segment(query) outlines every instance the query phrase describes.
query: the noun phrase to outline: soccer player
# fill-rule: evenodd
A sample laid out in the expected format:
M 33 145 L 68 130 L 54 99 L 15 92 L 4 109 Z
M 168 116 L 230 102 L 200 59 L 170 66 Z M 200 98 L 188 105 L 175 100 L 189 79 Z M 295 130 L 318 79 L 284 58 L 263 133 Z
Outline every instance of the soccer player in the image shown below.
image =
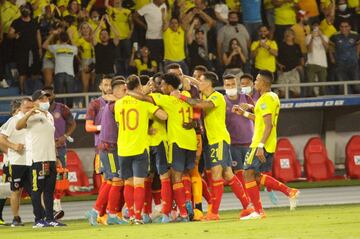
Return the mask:
M 112 92 L 111 88 L 111 84 L 112 78 L 108 76 L 104 76 L 100 81 L 99 88 L 102 94 L 101 96 L 97 98 L 92 100 L 89 104 L 86 115 L 85 130 L 90 133 L 94 133 L 95 148 L 95 152 L 94 165 L 95 174 L 101 174 L 101 166 L 100 159 L 98 151 L 99 139 L 101 128 L 101 121 L 102 113 L 109 97 Z M 107 195 L 111 187 L 111 184 L 109 184 L 103 179 L 101 185 L 99 188 L 99 193 L 98 198 L 107 198 L 101 194 Z M 104 200 L 103 203 L 102 210 L 99 215 L 98 221 L 103 224 L 106 224 L 106 220 L 107 220 L 105 212 L 106 207 L 107 203 L 107 200 Z M 105 189 L 104 193 L 102 189 Z
M 104 178 L 108 185 L 110 185 L 109 190 L 101 193 L 98 197 L 92 210 L 87 213 L 87 217 L 91 225 L 97 225 L 97 218 L 99 214 L 103 209 L 104 204 L 107 202 L 108 215 L 107 218 L 107 225 L 120 224 L 125 223 L 118 217 L 117 213 L 121 211 L 123 204 L 123 180 L 120 179 L 119 174 L 119 162 L 117 154 L 117 148 L 118 128 L 114 116 L 114 109 L 115 101 L 122 98 L 126 93 L 126 87 L 125 78 L 121 76 L 117 76 L 111 81 L 112 93 L 113 98 L 108 97 L 109 101 L 106 105 L 102 114 L 101 125 L 101 131 L 99 137 L 100 141 L 98 146 L 100 158 L 103 169 Z
M 48 111 L 50 104 L 48 98 L 50 95 L 44 91 L 38 90 L 33 93 L 32 98 L 35 107 L 33 108 L 17 121 L 16 128 L 17 130 L 26 129 L 25 141 L 26 155 L 26 160 L 32 160 L 32 191 L 31 196 L 35 218 L 35 222 L 32 228 L 53 227 L 65 226 L 67 225 L 54 220 L 53 209 L 53 194 L 55 189 L 56 175 L 56 163 L 61 164 L 61 162 L 57 160 L 57 156 L 54 133 L 55 133 L 54 120 L 52 116 Z M 44 209 L 41 203 L 42 196 L 43 198 L 45 208 Z M 46 222 L 44 219 L 45 215 Z
M 296 206 L 296 200 L 299 194 L 299 190 L 290 188 L 270 176 L 263 174 L 263 172 L 271 171 L 272 165 L 273 153 L 275 152 L 277 140 L 276 128 L 280 109 L 280 102 L 278 96 L 271 91 L 271 84 L 273 80 L 273 76 L 272 72 L 265 70 L 260 70 L 255 82 L 255 89 L 260 92 L 260 97 L 255 105 L 254 114 L 248 112 L 239 106 L 234 106 L 233 111 L 245 117 L 255 121 L 254 133 L 250 147 L 246 155 L 244 166 L 246 187 L 248 194 L 255 209 L 255 211 L 248 215 L 241 218 L 243 220 L 264 218 L 265 214 L 263 211 L 258 185 L 263 185 L 268 188 L 280 191 L 290 198 L 290 209 L 294 209 Z
M 140 99 L 152 102 L 161 107 L 168 113 L 167 129 L 167 133 L 169 148 L 169 162 L 171 163 L 172 173 L 173 194 L 176 203 L 180 211 L 180 216 L 177 221 L 188 221 L 189 210 L 190 212 L 192 210 L 191 201 L 186 202 L 185 190 L 182 178 L 183 174 L 189 170 L 193 169 L 195 165 L 196 152 L 197 144 L 195 131 L 192 124 L 193 115 L 193 111 L 191 106 L 181 101 L 174 96 L 170 96 L 171 92 L 175 91 L 179 88 L 180 82 L 180 78 L 176 75 L 171 73 L 163 74 L 161 85 L 161 90 L 164 94 L 153 94 L 152 97 L 143 95 L 133 95 Z M 169 213 L 171 210 L 171 205 L 166 204 L 166 208 L 163 208 L 163 222 L 168 221 Z M 185 91 L 184 94 L 190 96 L 189 92 Z
M 243 175 L 243 166 L 246 153 L 250 145 L 254 130 L 254 122 L 244 117 L 234 113 L 232 109 L 234 105 L 247 104 L 254 105 L 252 99 L 247 94 L 238 93 L 238 89 L 235 75 L 226 75 L 223 79 L 225 92 L 226 110 L 226 126 L 228 131 L 230 135 L 231 141 L 230 149 L 232 160 L 232 166 L 234 173 L 241 182 L 243 187 L 245 188 L 245 183 Z
M 120 178 L 125 179 L 124 194 L 125 201 L 129 212 L 130 223 L 143 224 L 141 214 L 144 204 L 145 197 L 144 184 L 145 179 L 148 175 L 149 157 L 149 137 L 148 133 L 149 119 L 154 116 L 161 120 L 166 120 L 168 116 L 166 112 L 150 103 L 141 101 L 129 95 L 127 95 L 115 103 L 115 121 L 118 122 L 119 131 L 118 144 L 118 152 L 120 163 Z M 142 87 L 139 78 L 134 75 L 127 78 L 127 86 L 129 91 L 142 94 Z
M 50 104 L 49 112 L 51 113 L 54 118 L 55 132 L 55 143 L 57 150 L 59 158 L 61 162 L 63 168 L 66 168 L 66 158 L 67 146 L 66 142 L 71 135 L 75 130 L 76 126 L 76 122 L 69 108 L 64 103 L 55 102 L 55 96 L 53 87 L 49 86 L 42 89 L 46 92 L 50 94 L 49 100 Z M 64 216 L 64 212 L 61 206 L 61 199 L 64 195 L 64 191 L 60 191 L 56 190 L 54 194 L 54 208 L 55 214 L 54 216 L 56 220 L 60 219 Z
M 178 92 L 174 92 L 175 95 L 182 100 L 195 107 L 203 109 L 205 113 L 204 123 L 208 142 L 207 153 L 207 163 L 211 166 L 212 182 L 212 189 L 213 197 L 211 210 L 206 216 L 206 220 L 219 220 L 219 216 L 218 212 L 222 197 L 224 187 L 223 183 L 223 179 L 227 180 L 237 198 L 242 202 L 243 210 L 240 215 L 241 216 L 250 214 L 253 210 L 249 205 L 250 203 L 242 186 L 241 183 L 233 173 L 231 167 L 232 163 L 230 151 L 230 136 L 226 128 L 225 120 L 226 114 L 226 103 L 222 94 L 214 90 L 215 85 L 218 83 L 218 78 L 216 74 L 212 72 L 206 72 L 200 77 L 199 88 L 204 98 L 203 100 L 190 98 L 183 95 Z

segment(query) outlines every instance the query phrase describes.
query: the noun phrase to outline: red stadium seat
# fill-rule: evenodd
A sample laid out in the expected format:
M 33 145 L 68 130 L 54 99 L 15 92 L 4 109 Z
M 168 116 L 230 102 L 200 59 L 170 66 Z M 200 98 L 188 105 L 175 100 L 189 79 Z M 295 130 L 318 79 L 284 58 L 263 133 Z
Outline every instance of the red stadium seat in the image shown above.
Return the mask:
M 320 137 L 314 137 L 309 139 L 304 149 L 304 169 L 308 179 L 308 181 L 314 181 L 325 180 L 330 179 L 334 177 L 335 168 L 333 162 L 329 160 L 326 148 L 322 141 Z
M 90 194 L 92 193 L 81 191 L 78 190 L 82 188 L 90 186 L 88 178 L 85 172 L 84 172 L 82 163 L 79 157 L 76 152 L 72 150 L 68 150 L 67 152 L 66 167 L 68 170 L 68 177 L 70 184 L 69 190 L 66 191 L 67 194 L 72 196 L 75 195 L 79 195 Z
M 274 155 L 273 168 L 273 176 L 279 180 L 283 182 L 296 181 L 301 177 L 301 167 L 299 162 L 297 159 L 295 151 L 290 141 L 286 138 L 280 138 L 277 143 L 277 147 Z
M 360 178 L 360 135 L 355 135 L 350 139 L 346 146 L 346 158 L 345 162 L 346 170 L 348 177 L 353 178 Z

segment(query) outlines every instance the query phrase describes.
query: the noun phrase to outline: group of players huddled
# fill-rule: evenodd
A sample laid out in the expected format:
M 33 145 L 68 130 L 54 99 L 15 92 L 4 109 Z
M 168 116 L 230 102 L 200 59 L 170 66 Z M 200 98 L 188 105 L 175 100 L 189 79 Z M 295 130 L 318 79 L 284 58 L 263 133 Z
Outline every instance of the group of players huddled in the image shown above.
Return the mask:
M 299 190 L 288 187 L 267 174 L 272 169 L 272 158 L 277 142 L 276 129 L 280 107 L 279 97 L 271 91 L 272 73 L 268 71 L 260 71 L 250 92 L 244 87 L 238 92 L 240 86 L 237 78 L 231 74 L 223 77 L 225 96 L 214 89 L 220 82 L 217 75 L 200 66 L 195 68 L 194 77 L 183 75 L 179 64 L 171 64 L 166 69 L 166 74 L 157 74 L 151 77 L 131 75 L 126 79 L 121 76 L 110 78 L 104 77 L 99 85 L 102 96 L 91 101 L 87 110 L 86 123 L 86 131 L 94 133 L 96 153 L 95 162 L 97 172 L 102 173 L 103 180 L 94 207 L 85 214 L 91 225 L 104 224 L 142 224 L 157 221 L 163 223 L 208 220 L 220 220 L 219 209 L 224 189 L 224 184 L 228 185 L 242 205 L 240 220 L 265 218 L 260 197 L 260 186 L 263 185 L 268 191 L 277 190 L 285 194 L 290 199 L 290 209 L 295 209 Z M 241 132 L 251 137 L 250 142 L 235 142 Z M 206 215 L 202 214 L 202 197 L 206 199 L 208 206 Z M 153 200 L 156 207 L 152 212 Z M 256 99 L 249 96 L 257 95 Z

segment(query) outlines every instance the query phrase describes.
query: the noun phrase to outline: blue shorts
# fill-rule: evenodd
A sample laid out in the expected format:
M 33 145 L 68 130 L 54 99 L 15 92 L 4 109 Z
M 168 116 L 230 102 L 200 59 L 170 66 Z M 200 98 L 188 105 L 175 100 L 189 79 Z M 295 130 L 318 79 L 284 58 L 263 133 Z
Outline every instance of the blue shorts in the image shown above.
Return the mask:
M 100 158 L 101 166 L 101 172 L 103 173 L 105 180 L 110 180 L 115 177 L 119 177 L 119 169 L 120 171 L 119 160 L 117 154 L 117 149 L 115 148 L 111 148 L 113 149 L 105 150 L 100 150 L 99 154 Z
M 155 171 L 160 175 L 162 175 L 169 171 L 169 165 L 167 159 L 167 150 L 168 152 L 167 142 L 162 141 L 158 146 L 154 146 L 150 147 L 150 170 L 151 172 L 155 172 Z
M 207 148 L 207 161 L 206 165 L 211 168 L 220 165 L 224 168 L 231 167 L 232 165 L 232 160 L 230 150 L 230 146 L 227 142 L 223 141 L 221 142 L 210 145 L 210 143 Z
M 143 153 L 138 155 L 132 156 L 118 156 L 120 163 L 120 178 L 124 179 L 133 178 L 131 177 L 145 178 L 148 176 L 149 164 L 149 154 L 147 149 L 145 149 Z
M 62 146 L 57 148 L 58 156 L 63 168 L 66 168 L 66 154 L 67 150 L 66 146 Z
M 234 171 L 240 170 L 244 168 L 243 167 L 245 159 L 246 154 L 249 148 L 245 146 L 237 144 L 232 144 L 230 145 L 230 149 L 232 160 L 232 167 Z
M 264 163 L 261 162 L 258 157 L 255 156 L 257 148 L 249 148 L 249 149 L 246 155 L 244 165 L 244 170 L 253 170 L 256 172 L 254 173 L 271 172 L 272 170 L 273 154 L 271 153 L 267 153 L 265 149 L 264 148 L 265 159 L 266 157 L 266 162 Z
M 171 164 L 172 169 L 178 172 L 185 172 L 186 170 L 190 170 L 194 168 L 195 166 L 196 154 L 196 150 L 190 150 L 181 148 L 175 143 L 173 143 L 169 145 L 169 160 Z

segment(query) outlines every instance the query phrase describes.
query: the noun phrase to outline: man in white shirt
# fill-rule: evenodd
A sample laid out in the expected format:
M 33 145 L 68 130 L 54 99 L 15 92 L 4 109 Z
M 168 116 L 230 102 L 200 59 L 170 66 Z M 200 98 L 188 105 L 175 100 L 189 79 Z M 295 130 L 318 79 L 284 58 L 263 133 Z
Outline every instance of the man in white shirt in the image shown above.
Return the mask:
M 35 217 L 35 223 L 33 224 L 33 228 L 66 226 L 66 225 L 55 220 L 53 214 L 53 194 L 55 189 L 56 177 L 57 174 L 56 167 L 57 156 L 54 137 L 55 129 L 53 116 L 48 111 L 50 105 L 48 97 L 51 97 L 46 91 L 38 90 L 33 93 L 32 98 L 35 106 L 28 112 L 17 122 L 16 127 L 17 130 L 26 129 L 25 145 L 26 151 L 26 158 L 32 160 L 32 201 Z M 43 212 L 44 210 L 41 203 L 41 195 L 43 195 L 45 210 L 45 218 Z
M 327 78 L 327 62 L 326 51 L 328 47 L 328 43 L 329 39 L 324 35 L 322 33 L 319 28 L 319 24 L 315 22 L 312 25 L 312 33 L 306 36 L 305 41 L 307 48 L 307 57 L 306 70 L 307 78 L 308 82 L 315 82 L 317 76 L 319 82 L 326 82 Z M 307 87 L 307 96 L 315 96 L 313 87 Z M 324 87 L 320 87 L 320 95 L 323 95 L 325 93 Z
M 10 200 L 11 204 L 11 209 L 14 217 L 11 226 L 13 227 L 20 226 L 24 226 L 19 215 L 19 204 L 23 188 L 26 190 L 29 195 L 31 195 L 31 167 L 32 163 L 31 160 L 27 159 L 24 152 L 25 136 L 25 129 L 20 130 L 16 130 L 16 124 L 27 112 L 33 108 L 33 104 L 31 98 L 24 98 L 21 100 L 20 111 L 12 117 L 6 122 L 7 126 L 3 128 L 0 133 L 0 144 L 7 146 L 7 156 L 9 163 L 9 170 L 11 178 L 11 191 L 12 191 Z
M 163 23 L 162 20 L 162 11 L 163 7 L 166 11 L 166 6 L 163 0 L 153 0 L 152 2 L 144 6 L 137 11 L 134 15 L 134 20 L 138 25 L 146 30 L 146 36 L 145 34 L 146 44 L 150 51 L 152 58 L 157 61 L 158 64 L 162 62 L 164 55 L 163 35 L 162 28 Z M 141 16 L 145 18 L 146 24 L 141 20 Z

